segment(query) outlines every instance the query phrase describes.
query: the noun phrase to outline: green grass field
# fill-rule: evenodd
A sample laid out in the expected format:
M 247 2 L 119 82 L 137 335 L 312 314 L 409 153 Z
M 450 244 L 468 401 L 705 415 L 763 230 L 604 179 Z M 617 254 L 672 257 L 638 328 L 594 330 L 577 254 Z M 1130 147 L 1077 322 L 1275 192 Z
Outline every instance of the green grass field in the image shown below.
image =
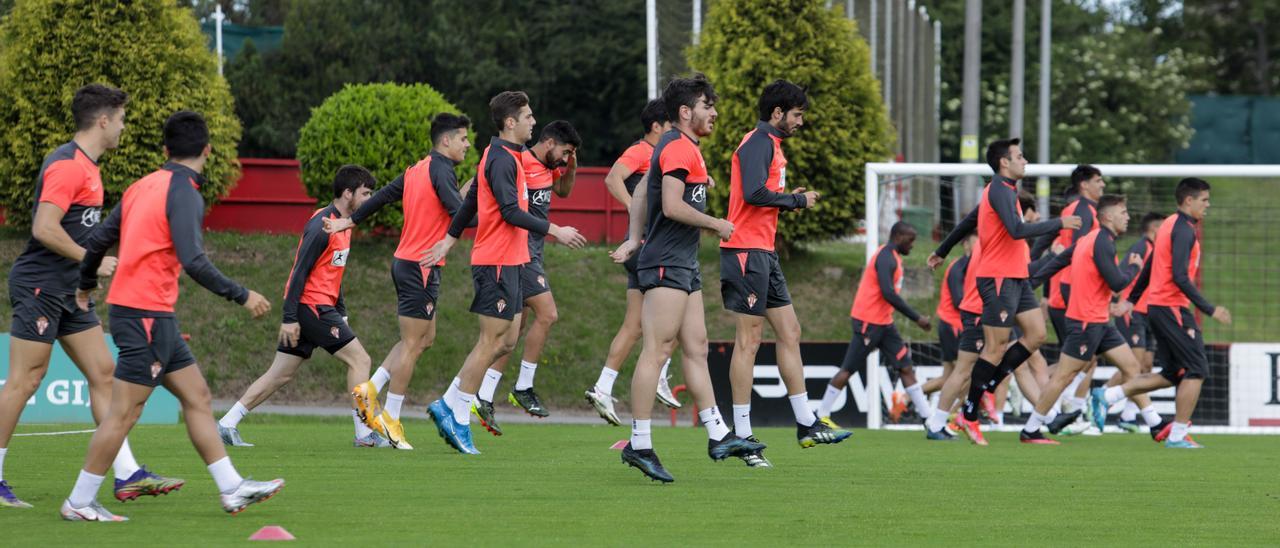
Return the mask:
M 775 469 L 748 469 L 736 460 L 713 463 L 706 456 L 704 430 L 688 427 L 656 429 L 655 444 L 677 482 L 661 486 L 622 464 L 610 444 L 627 436 L 627 429 L 601 426 L 511 425 L 502 439 L 477 431 L 481 457 L 463 457 L 446 448 L 427 421 L 408 421 L 405 428 L 418 451 L 352 449 L 350 420 L 255 415 L 240 426 L 245 437 L 259 446 L 230 450 L 239 471 L 257 478 L 286 477 L 283 493 L 232 518 L 221 511 L 213 484 L 179 426 L 141 426 L 130 436 L 137 456 L 156 471 L 188 479 L 188 486 L 166 497 L 106 505 L 134 520 L 123 524 L 63 523 L 56 510 L 73 485 L 89 435 L 15 437 L 5 468 L 6 477 L 36 509 L 0 511 L 6 545 L 152 544 L 161 545 L 216 545 L 241 543 L 263 525 L 281 525 L 307 544 L 340 545 L 673 545 L 1120 545 L 1274 545 L 1280 541 L 1280 454 L 1272 437 L 1196 436 L 1208 448 L 1201 451 L 1164 450 L 1143 434 L 1069 440 L 1060 447 L 1021 446 L 1012 434 L 992 434 L 990 447 L 924 441 L 918 432 L 859 432 L 842 445 L 800 450 L 790 429 L 759 429 Z M 22 426 L 20 433 L 77 428 L 61 426 Z M 111 498 L 105 487 L 99 500 Z

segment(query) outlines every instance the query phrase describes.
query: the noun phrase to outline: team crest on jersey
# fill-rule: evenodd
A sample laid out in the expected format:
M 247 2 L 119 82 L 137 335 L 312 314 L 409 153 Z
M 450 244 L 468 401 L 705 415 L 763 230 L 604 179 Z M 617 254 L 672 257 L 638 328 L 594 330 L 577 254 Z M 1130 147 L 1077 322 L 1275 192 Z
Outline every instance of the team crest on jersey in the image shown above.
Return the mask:
M 151 363 L 150 369 L 151 375 L 153 380 L 157 378 L 162 371 L 163 367 L 159 361 Z
M 754 308 L 758 300 L 757 295 L 753 293 L 748 295 L 747 300 L 748 308 Z
M 544 276 L 540 275 L 539 275 L 536 280 L 539 285 L 544 288 L 547 287 L 546 281 Z
M 90 208 L 82 211 L 81 224 L 86 227 L 91 227 L 95 226 L 100 222 L 101 214 L 101 208 Z
M 337 267 L 345 267 L 349 253 L 349 247 L 348 249 L 338 250 L 334 251 L 331 261 L 331 265 Z
M 705 200 L 706 188 L 706 184 L 699 184 L 694 187 L 691 192 L 691 201 L 694 203 L 703 203 Z
M 1188 337 L 1189 337 L 1193 339 L 1196 337 L 1196 332 L 1194 328 L 1189 328 L 1186 330 Z
M 337 326 L 333 326 L 330 330 L 330 333 L 333 338 L 339 338 L 340 334 L 340 330 Z
M 496 304 L 496 308 L 499 313 L 503 312 L 507 305 L 505 299 L 499 299 Z
M 534 205 L 548 205 L 551 201 L 551 191 L 548 189 L 540 189 L 533 192 L 530 199 L 530 203 Z
M 49 320 L 45 316 L 41 316 L 37 318 L 35 323 L 37 331 L 39 335 L 43 335 L 47 329 L 49 325 Z
M 427 302 L 424 308 L 427 315 L 432 315 L 435 307 L 433 302 Z

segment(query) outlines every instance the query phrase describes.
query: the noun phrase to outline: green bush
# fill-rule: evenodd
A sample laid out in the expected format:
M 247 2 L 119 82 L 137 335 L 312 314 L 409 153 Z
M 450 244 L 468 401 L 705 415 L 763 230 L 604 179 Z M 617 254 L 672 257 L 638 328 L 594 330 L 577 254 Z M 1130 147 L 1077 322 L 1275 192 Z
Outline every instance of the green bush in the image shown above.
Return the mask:
M 44 156 L 57 146 L 70 140 L 75 130 L 69 106 L 76 88 L 96 82 L 117 86 L 131 95 L 119 149 L 106 153 L 100 160 L 108 204 L 115 203 L 129 184 L 163 164 L 162 124 L 175 111 L 185 109 L 201 112 L 209 123 L 213 153 L 203 172 L 209 181 L 199 189 L 209 203 L 225 193 L 239 177 L 236 150 L 242 127 L 234 115 L 232 97 L 225 81 L 217 74 L 216 61 L 190 11 L 169 0 L 106 1 L 102 0 L 18 1 L 0 29 L 0 155 L 0 203 L 7 208 L 7 217 L 28 224 L 36 179 Z
M 712 3 L 699 45 L 690 50 L 690 67 L 706 73 L 718 93 L 716 130 L 702 144 L 710 173 L 719 183 L 711 192 L 710 208 L 722 216 L 727 210 L 731 157 L 745 133 L 754 127 L 758 119 L 756 104 L 764 85 L 782 77 L 807 88 L 811 105 L 806 115 L 806 126 L 785 142 L 788 188 L 807 187 L 824 195 L 816 208 L 798 215 L 783 215 L 779 221 L 779 236 L 784 242 L 823 239 L 851 233 L 862 215 L 863 163 L 887 160 L 894 140 L 875 78 L 870 74 L 868 46 L 858 34 L 852 22 L 827 9 L 821 0 L 723 0 Z
M 332 182 L 334 174 L 341 165 L 358 164 L 370 170 L 382 186 L 391 181 L 428 154 L 431 149 L 430 130 L 431 119 L 440 112 L 459 113 L 458 109 L 451 104 L 437 91 L 425 84 L 405 85 L 385 83 L 377 84 L 348 85 L 328 98 L 312 111 L 312 115 L 302 129 L 297 148 L 297 158 L 301 164 L 302 178 L 308 193 L 319 201 L 332 200 Z M 399 228 L 403 222 L 403 213 L 398 205 L 385 208 L 373 218 L 372 226 Z M 464 183 L 475 171 L 478 155 L 474 145 L 468 152 L 459 174 L 459 184 Z

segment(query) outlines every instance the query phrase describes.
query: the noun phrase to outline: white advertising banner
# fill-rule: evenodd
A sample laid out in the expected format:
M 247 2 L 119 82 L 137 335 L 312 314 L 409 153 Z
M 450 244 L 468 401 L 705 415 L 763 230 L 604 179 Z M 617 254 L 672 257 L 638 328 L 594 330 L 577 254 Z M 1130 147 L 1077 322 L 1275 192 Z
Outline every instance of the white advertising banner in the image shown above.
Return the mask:
M 1230 426 L 1235 427 L 1280 427 L 1280 343 L 1235 343 L 1230 346 Z

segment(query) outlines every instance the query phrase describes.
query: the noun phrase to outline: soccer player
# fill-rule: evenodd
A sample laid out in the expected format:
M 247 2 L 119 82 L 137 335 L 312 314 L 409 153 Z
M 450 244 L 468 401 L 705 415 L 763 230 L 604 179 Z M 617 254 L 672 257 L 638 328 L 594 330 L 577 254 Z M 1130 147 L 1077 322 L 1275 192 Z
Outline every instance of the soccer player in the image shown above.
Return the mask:
M 707 366 L 708 347 L 698 251 L 701 229 L 714 230 L 723 242 L 729 240 L 734 230 L 731 222 L 705 214 L 707 189 L 711 182 L 697 140 L 711 134 L 716 116 L 714 87 L 702 74 L 687 78 L 674 78 L 661 95 L 673 127 L 656 144 L 645 183 L 637 188 L 631 211 L 630 237 L 612 254 L 616 262 L 623 262 L 640 247 L 636 273 L 643 296 L 642 313 L 643 345 L 632 380 L 631 407 L 633 418 L 631 440 L 622 451 L 621 462 L 637 468 L 652 480 L 674 482 L 652 448 L 651 419 L 660 366 L 679 340 L 684 377 L 709 437 L 708 452 L 713 461 L 763 450 L 764 445 L 732 435 L 717 407 Z
M 1112 310 L 1116 327 L 1131 346 L 1144 374 L 1153 370 L 1154 340 L 1149 332 L 1145 302 L 1138 304 L 1128 303 L 1128 297 L 1137 281 L 1136 277 L 1131 284 L 1120 294 L 1118 303 Z M 1142 235 L 1128 250 L 1128 254 L 1135 254 L 1143 258 L 1144 264 L 1149 261 L 1154 249 L 1154 239 L 1157 231 L 1165 216 L 1154 212 L 1148 212 L 1141 221 Z M 1123 408 L 1117 425 L 1123 430 L 1133 433 L 1139 430 L 1136 419 L 1140 410 L 1134 402 L 1126 398 L 1123 402 Z M 1118 371 L 1107 383 L 1107 387 L 1124 383 L 1122 377 Z
M 237 425 L 246 415 L 291 380 L 303 362 L 309 359 L 316 348 L 322 348 L 347 366 L 348 391 L 369 380 L 370 357 L 348 324 L 342 289 L 342 282 L 350 250 L 351 233 L 347 231 L 327 234 L 322 220 L 347 217 L 369 198 L 376 183 L 374 176 L 362 166 L 346 165 L 338 169 L 332 185 L 334 198 L 328 206 L 316 211 L 304 227 L 283 299 L 283 318 L 278 338 L 279 345 L 269 370 L 257 379 L 219 422 L 219 433 L 224 444 L 232 446 L 252 446 L 241 439 Z M 353 399 L 352 417 L 355 427 L 355 447 L 390 446 L 389 440 L 371 429 L 378 417 L 367 413 L 362 417 Z
M 730 239 L 721 243 L 721 292 L 725 308 L 736 315 L 736 334 L 730 369 L 734 430 L 738 437 L 759 442 L 753 435 L 750 413 L 755 361 L 766 319 L 776 335 L 778 368 L 787 391 L 797 427 L 797 440 L 802 448 L 838 443 L 851 436 L 849 432 L 835 430 L 818 421 L 809 405 L 800 350 L 801 329 L 775 249 L 778 212 L 812 208 L 817 205 L 820 194 L 802 187 L 786 192 L 786 160 L 781 143 L 802 127 L 809 101 L 802 87 L 785 80 L 778 80 L 765 87 L 758 101 L 758 121 L 756 127 L 745 135 L 732 157 L 728 220 L 735 228 Z M 742 457 L 749 466 L 772 466 L 760 450 Z
M 97 160 L 107 151 L 117 148 L 123 128 L 128 95 L 119 89 L 92 83 L 74 92 L 71 108 L 76 130 L 73 140 L 56 148 L 45 157 L 34 191 L 32 236 L 22 254 L 15 260 L 9 275 L 9 296 L 13 310 L 8 377 L 0 393 L 0 507 L 28 508 L 32 506 L 17 497 L 3 477 L 3 464 L 9 442 L 28 400 L 38 389 L 48 369 L 54 341 L 58 340 L 89 383 L 91 412 L 96 422 L 104 419 L 111 400 L 113 361 L 92 303 L 87 310 L 80 310 L 73 302 L 83 250 L 94 227 L 99 223 L 104 193 Z M 137 463 L 125 439 L 113 463 L 116 498 L 124 502 L 142 495 L 154 496 L 180 488 L 184 481 L 155 475 Z M 98 275 L 111 276 L 117 264 L 116 257 L 105 257 Z
M 264 482 L 243 479 L 233 466 L 221 442 L 211 410 L 211 394 L 193 355 L 182 337 L 173 309 L 179 295 L 179 277 L 182 271 L 211 292 L 242 305 L 257 319 L 270 310 L 270 304 L 261 294 L 247 289 L 223 275 L 204 254 L 201 230 L 205 204 L 197 189 L 204 179 L 200 174 L 210 153 L 208 128 L 201 114 L 182 110 L 169 117 L 163 128 L 164 150 L 168 160 L 160 169 L 131 184 L 119 204 L 89 238 L 81 265 L 75 304 L 87 312 L 105 251 L 119 243 L 118 273 L 108 292 L 111 332 L 119 351 L 109 410 L 91 438 L 84 465 L 72 491 L 59 510 L 62 518 L 72 521 L 126 521 L 106 510 L 96 499 L 105 472 L 155 387 L 162 384 L 179 399 L 190 439 L 214 478 L 224 511 L 235 514 L 276 494 L 284 485 L 282 478 Z
M 1139 364 L 1127 343 L 1110 322 L 1110 303 L 1114 293 L 1122 290 L 1134 280 L 1142 263 L 1141 256 L 1134 254 L 1128 256 L 1123 270 L 1116 265 L 1115 238 L 1125 232 L 1129 219 L 1124 197 L 1117 195 L 1103 195 L 1096 203 L 1096 214 L 1099 227 L 1079 239 L 1069 248 L 1036 273 L 1035 278 L 1043 279 L 1063 270 L 1069 262 L 1072 266 L 1069 276 L 1061 280 L 1074 289 L 1064 317 L 1065 333 L 1059 362 L 1036 403 L 1036 407 L 1020 435 L 1020 442 L 1034 444 L 1058 444 L 1040 431 L 1046 416 L 1076 374 L 1090 366 L 1096 354 L 1100 354 L 1116 365 L 1126 378 L 1135 378 L 1141 373 Z M 1145 395 L 1135 396 L 1150 427 L 1159 424 L 1160 418 Z
M 942 284 L 939 293 L 940 297 L 935 313 L 938 320 L 938 333 L 943 369 L 943 374 L 924 383 L 921 390 L 927 395 L 939 391 L 952 373 L 958 356 L 959 348 L 959 339 L 962 324 L 959 305 L 964 297 L 964 280 L 971 257 L 973 245 L 976 241 L 976 233 L 972 233 L 962 241 L 964 255 L 952 261 L 944 271 Z
M 1017 184 L 1024 174 L 1026 161 L 1020 148 L 1020 139 L 992 141 L 986 152 L 987 163 L 996 173 L 985 189 L 977 207 L 953 232 L 966 233 L 976 225 L 983 253 L 982 260 L 971 264 L 977 275 L 976 283 L 983 305 L 981 324 L 984 342 L 979 359 L 974 366 L 962 416 L 955 422 L 974 443 L 984 442 L 977 419 L 977 405 L 983 393 L 997 384 L 987 385 L 999 372 L 1012 373 L 1038 349 L 1045 337 L 1044 318 L 1028 281 L 1030 258 L 1029 248 L 1025 240 L 1065 228 L 1074 229 L 1080 226 L 1079 216 L 1066 216 L 1033 224 L 1022 221 L 1017 198 Z M 1021 327 L 1023 336 L 1005 350 L 1014 323 Z M 929 267 L 936 268 L 944 258 L 935 254 L 928 259 Z
M 559 226 L 529 213 L 526 173 L 522 163 L 525 142 L 531 138 L 535 121 L 526 93 L 518 91 L 503 91 L 490 100 L 490 115 L 498 132 L 483 153 L 475 183 L 471 186 L 462 208 L 452 221 L 444 238 L 427 250 L 420 264 L 434 264 L 444 258 L 468 224 L 478 216 L 477 233 L 471 256 L 472 274 L 475 291 L 471 311 L 480 317 L 480 330 L 478 340 L 445 395 L 429 405 L 428 410 L 442 438 L 453 448 L 464 454 L 480 454 L 473 444 L 470 427 L 470 410 L 487 368 L 499 356 L 512 351 L 517 341 L 523 308 L 522 271 L 530 260 L 528 233 L 549 234 L 561 243 L 575 249 L 584 246 L 587 240 L 574 228 Z
M 535 232 L 528 235 L 530 262 L 522 269 L 521 290 L 525 307 L 533 312 L 534 320 L 526 333 L 520 370 L 514 389 L 508 395 L 508 401 L 533 416 L 543 418 L 550 414 L 532 387 L 538 362 L 552 326 L 558 319 L 558 311 L 552 294 L 543 259 L 544 236 Z M 553 194 L 566 199 L 573 188 L 576 176 L 576 151 L 581 145 L 581 138 L 572 125 L 564 120 L 555 120 L 542 128 L 537 143 L 523 151 L 521 160 L 529 191 L 529 213 L 540 220 L 548 220 Z M 494 435 L 503 434 L 494 417 L 493 399 L 499 382 L 504 371 L 509 353 L 503 353 L 489 366 L 471 410 L 480 419 L 481 425 Z M 528 314 L 522 314 L 521 330 L 528 321 Z
M 855 368 L 866 363 L 867 357 L 873 350 L 878 349 L 884 362 L 897 370 L 908 395 L 920 415 L 927 417 L 933 412 L 915 375 L 910 352 L 893 322 L 892 314 L 895 309 L 925 331 L 932 329 L 931 319 L 917 313 L 899 294 L 904 274 L 901 257 L 910 254 L 917 236 L 916 228 L 904 221 L 898 221 L 891 227 L 888 244 L 880 246 L 869 261 L 861 276 L 850 312 L 853 333 L 840 370 L 829 382 L 818 412 L 819 416 L 829 418 L 834 403 L 846 386 Z
M 1156 339 L 1156 360 L 1162 364 L 1161 373 L 1149 373 L 1110 388 L 1095 388 L 1091 393 L 1095 413 L 1125 398 L 1176 385 L 1176 414 L 1172 423 L 1163 423 L 1150 429 L 1154 440 L 1165 442 L 1165 447 L 1196 449 L 1202 447 L 1186 433 L 1208 370 L 1202 331 L 1188 305 L 1194 304 L 1201 312 L 1229 326 L 1233 317 L 1225 307 L 1215 306 L 1202 295 L 1193 282 L 1198 275 L 1201 251 L 1194 226 L 1203 220 L 1210 205 L 1210 184 L 1201 179 L 1185 178 L 1179 182 L 1175 190 L 1178 211 L 1164 220 L 1157 231 L 1152 258 L 1145 266 L 1129 297 L 1131 303 L 1147 299 L 1149 328 Z
M 605 421 L 613 425 L 622 425 L 613 406 L 612 388 L 622 364 L 642 335 L 640 317 L 643 298 L 636 275 L 636 258 L 634 254 L 623 264 L 627 274 L 627 306 L 623 322 L 611 343 L 601 374 L 595 384 L 586 391 L 586 397 Z M 659 98 L 648 102 L 640 114 L 645 135 L 627 148 L 611 168 L 605 179 L 606 187 L 613 197 L 629 210 L 633 193 L 648 171 L 653 151 L 662 134 L 670 129 L 665 107 Z M 670 391 L 668 369 L 671 358 L 667 358 L 659 375 L 656 395 L 659 402 L 674 409 L 682 407 Z
M 325 230 L 331 234 L 348 230 L 371 217 L 388 204 L 401 201 L 405 215 L 401 237 L 392 262 L 391 276 L 397 292 L 397 311 L 400 339 L 368 382 L 358 385 L 353 392 L 360 414 L 375 417 L 383 435 L 396 449 L 411 450 L 412 446 L 405 437 L 400 419 L 403 403 L 419 357 L 434 344 L 436 332 L 436 313 L 444 259 L 423 265 L 419 262 L 430 245 L 442 239 L 452 219 L 462 207 L 462 199 L 457 188 L 456 166 L 463 161 L 470 144 L 467 133 L 471 123 L 466 116 L 440 112 L 432 119 L 431 130 L 432 149 L 430 153 L 376 193 L 346 218 L 324 218 Z M 385 386 L 388 391 L 383 412 L 376 415 L 378 395 Z

